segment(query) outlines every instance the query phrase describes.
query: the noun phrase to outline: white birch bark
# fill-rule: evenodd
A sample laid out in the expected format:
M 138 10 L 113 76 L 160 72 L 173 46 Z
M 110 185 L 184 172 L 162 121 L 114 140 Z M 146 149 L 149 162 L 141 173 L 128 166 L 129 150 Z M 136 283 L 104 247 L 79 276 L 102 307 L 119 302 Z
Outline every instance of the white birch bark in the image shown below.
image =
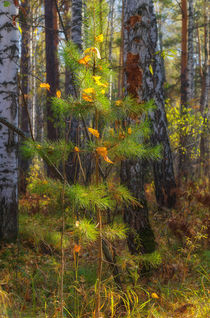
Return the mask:
M 17 15 L 17 8 L 12 0 L 9 0 L 10 5 L 7 7 L 4 6 L 4 1 L 0 1 L 0 116 L 5 118 L 17 127 L 18 127 L 18 105 L 17 78 L 18 45 L 18 31 L 12 22 L 12 17 Z M 17 233 L 17 209 L 18 173 L 17 150 L 17 138 L 12 131 L 7 128 L 6 126 L 0 125 L 0 240 L 8 241 L 16 239 Z
M 162 159 L 153 163 L 154 170 L 154 174 L 156 197 L 158 203 L 162 206 L 172 207 L 175 203 L 175 187 L 176 187 L 173 168 L 172 155 L 168 136 L 163 87 L 163 75 L 160 55 L 155 53 L 158 51 L 157 42 L 157 25 L 154 10 L 153 0 L 127 0 L 127 4 L 125 14 L 125 53 L 124 58 L 125 70 L 128 84 L 127 89 L 130 94 L 139 99 L 140 102 L 154 100 L 156 107 L 156 111 L 150 111 L 150 116 L 153 130 L 152 141 L 154 145 L 159 144 L 162 146 Z

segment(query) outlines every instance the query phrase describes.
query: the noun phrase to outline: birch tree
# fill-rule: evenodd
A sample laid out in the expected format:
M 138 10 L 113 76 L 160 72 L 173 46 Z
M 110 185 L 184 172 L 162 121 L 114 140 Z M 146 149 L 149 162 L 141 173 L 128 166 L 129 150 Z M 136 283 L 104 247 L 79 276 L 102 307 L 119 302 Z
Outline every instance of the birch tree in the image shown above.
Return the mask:
M 18 68 L 17 64 L 18 60 L 18 30 L 13 24 L 13 18 L 18 14 L 17 9 L 12 0 L 6 2 L 2 1 L 0 3 L 0 116 L 6 119 L 17 127 L 18 125 L 18 101 L 17 78 L 17 74 Z M 17 202 L 18 198 L 18 172 L 17 149 L 17 138 L 12 131 L 7 128 L 6 126 L 0 125 L 0 240 L 9 241 L 14 240 L 17 236 L 18 227 L 17 224 L 17 216 L 18 206 Z
M 152 141 L 154 145 L 159 144 L 162 146 L 162 159 L 153 163 L 154 172 L 155 188 L 157 202 L 162 206 L 173 207 L 176 200 L 175 189 L 176 185 L 174 175 L 172 156 L 168 135 L 167 124 L 165 109 L 163 85 L 163 75 L 160 54 L 157 54 L 158 49 L 157 44 L 157 25 L 153 2 L 152 0 L 146 0 L 136 1 L 127 1 L 127 6 L 125 18 L 125 69 L 127 80 L 128 92 L 138 98 L 140 102 L 147 101 L 153 99 L 156 106 L 155 110 L 150 112 L 151 123 L 153 132 L 152 137 Z

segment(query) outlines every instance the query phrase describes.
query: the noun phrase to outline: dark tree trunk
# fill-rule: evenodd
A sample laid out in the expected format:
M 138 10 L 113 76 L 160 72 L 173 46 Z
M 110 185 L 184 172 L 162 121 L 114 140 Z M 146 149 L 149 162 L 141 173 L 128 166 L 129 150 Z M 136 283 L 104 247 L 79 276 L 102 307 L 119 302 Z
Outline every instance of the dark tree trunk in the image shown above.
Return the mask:
M 210 82 L 210 76 L 209 53 L 209 18 L 208 11 L 207 0 L 205 0 L 204 5 L 204 60 L 202 82 L 201 92 L 200 105 L 200 110 L 202 115 L 204 119 L 204 127 L 202 135 L 201 133 L 200 148 L 201 168 L 202 174 L 208 178 L 209 174 L 209 145 L 208 122 L 208 97 Z
M 147 204 L 145 196 L 144 187 L 144 179 L 145 163 L 141 160 L 125 160 L 121 166 L 121 180 L 122 184 L 126 185 L 131 192 L 133 196 L 137 198 L 141 206 L 132 206 L 124 208 L 124 220 L 129 226 L 129 231 L 127 240 L 129 249 L 132 254 L 143 253 L 152 253 L 155 249 L 155 240 L 154 235 L 149 222 L 148 215 L 148 211 Z
M 46 54 L 46 80 L 49 85 L 50 83 L 50 90 L 47 94 L 47 102 L 46 106 L 47 112 L 47 135 L 48 139 L 52 140 L 56 140 L 58 136 L 57 137 L 57 132 L 54 126 L 54 118 L 51 103 L 51 97 L 56 96 L 56 92 L 59 86 L 59 81 L 58 58 L 58 31 L 57 12 L 55 2 L 51 0 L 44 0 L 45 8 L 45 24 Z
M 181 86 L 180 90 L 181 94 L 181 105 L 180 109 L 181 115 L 182 116 L 185 114 L 187 105 L 187 94 L 188 80 L 187 75 L 188 77 L 188 71 L 187 67 L 188 65 L 187 44 L 187 24 L 188 20 L 187 18 L 188 14 L 187 9 L 187 0 L 182 0 L 181 3 L 182 25 L 182 29 L 181 50 Z M 187 144 L 187 138 L 184 136 L 182 136 L 181 128 L 180 130 L 180 140 L 179 161 L 178 166 L 179 184 L 181 181 L 181 177 L 183 177 L 187 178 L 187 167 L 189 163 L 189 161 L 188 154 L 183 150 L 186 148 Z
M 77 46 L 79 50 L 82 50 L 82 0 L 72 0 L 71 13 L 71 39 Z M 67 175 L 69 182 L 74 183 L 78 180 L 79 174 L 79 165 L 77 161 L 75 160 L 75 156 L 71 154 L 68 160 Z M 71 120 L 70 140 L 76 145 L 80 145 L 80 121 L 73 117 Z M 74 76 L 75 75 L 70 72 L 68 74 L 69 77 L 68 82 L 68 93 L 76 97 L 78 95 L 78 91 L 74 81 Z
M 70 40 L 71 34 L 71 26 L 70 9 L 71 3 L 69 0 L 65 0 L 64 3 L 64 19 L 65 31 L 67 39 Z M 65 95 L 69 95 L 71 92 L 71 87 L 70 89 L 71 83 L 71 73 L 69 69 L 69 68 L 66 67 L 65 70 Z
M 24 10 L 25 14 L 21 13 L 21 23 L 22 35 L 21 50 L 20 73 L 20 83 L 21 89 L 20 96 L 21 94 L 20 115 L 20 128 L 26 135 L 30 136 L 29 121 L 29 93 L 30 89 L 29 85 L 30 81 L 29 79 L 30 57 L 30 26 L 29 28 L 30 23 L 29 21 L 30 7 L 29 3 L 25 1 L 22 1 L 21 5 Z M 19 161 L 19 188 L 20 192 L 26 192 L 26 178 L 29 167 L 29 160 L 25 159 L 24 157 L 20 156 Z

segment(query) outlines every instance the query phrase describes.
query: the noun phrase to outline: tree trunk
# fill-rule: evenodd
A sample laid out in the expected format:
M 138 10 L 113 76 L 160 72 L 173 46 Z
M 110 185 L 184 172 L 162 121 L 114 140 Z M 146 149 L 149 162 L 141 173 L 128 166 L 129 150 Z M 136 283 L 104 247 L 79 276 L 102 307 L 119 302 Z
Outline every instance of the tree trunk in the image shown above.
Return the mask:
M 18 14 L 17 9 L 12 0 L 9 0 L 10 5 L 5 8 L 3 0 L 0 3 L 0 37 L 1 41 L 0 50 L 0 116 L 6 119 L 17 127 L 18 125 L 18 91 L 17 87 L 18 55 L 18 29 L 12 24 L 13 18 Z M 16 239 L 18 230 L 18 224 L 17 220 L 18 210 L 18 194 L 18 172 L 17 149 L 17 138 L 12 131 L 5 126 L 0 125 L 0 205 L 0 241 L 11 241 Z
M 138 200 L 141 205 L 136 207 L 132 206 L 124 208 L 124 219 L 127 224 L 129 224 L 128 245 L 130 252 L 134 254 L 139 253 L 152 253 L 155 249 L 155 242 L 153 233 L 149 223 L 147 205 L 144 192 L 144 163 L 140 160 L 125 160 L 121 165 L 121 182 L 126 185 L 131 192 Z M 142 71 L 139 65 L 139 47 L 136 40 L 140 41 L 141 27 L 140 22 L 142 17 L 138 14 L 141 12 L 141 5 L 145 3 L 145 1 L 138 1 L 132 0 L 126 3 L 125 2 L 124 13 L 124 54 L 125 76 L 125 93 L 133 96 L 134 98 L 142 100 Z
M 65 0 L 64 3 L 64 18 L 65 32 L 68 39 L 69 40 L 71 36 L 71 25 L 70 10 L 70 6 L 71 4 L 69 0 Z M 65 94 L 66 96 L 70 94 L 71 92 L 71 87 L 70 89 L 71 83 L 71 73 L 69 69 L 69 68 L 66 67 L 65 70 Z
M 132 206 L 124 208 L 124 220 L 129 226 L 129 231 L 127 239 L 129 249 L 132 254 L 145 253 L 152 253 L 155 249 L 155 240 L 154 235 L 149 222 L 147 204 L 145 196 L 144 187 L 144 177 L 145 163 L 142 162 L 142 160 L 125 160 L 121 165 L 121 183 L 126 185 L 131 192 L 133 196 L 137 198 L 141 206 Z
M 79 50 L 82 50 L 82 0 L 72 0 L 71 13 L 72 11 L 71 18 L 71 39 L 77 46 Z M 79 167 L 78 162 L 76 162 L 74 154 L 70 154 L 68 161 L 68 165 L 69 167 L 67 173 L 67 175 L 69 182 L 73 183 L 78 179 L 79 173 Z M 75 144 L 79 145 L 80 143 L 80 129 L 79 120 L 73 117 L 71 121 L 70 140 Z M 75 75 L 70 72 L 69 73 L 69 93 L 74 96 L 77 96 L 78 92 L 77 93 L 77 88 L 74 81 L 74 76 Z
M 187 70 L 188 76 L 187 96 L 187 103 L 191 105 L 193 101 L 194 97 L 194 81 L 195 77 L 194 58 L 194 7 L 193 0 L 188 0 L 188 13 L 189 11 L 188 18 L 189 16 L 188 21 L 188 72 Z
M 204 59 L 203 72 L 202 83 L 200 103 L 200 110 L 205 122 L 203 133 L 201 135 L 200 146 L 201 170 L 202 171 L 204 176 L 208 177 L 209 175 L 209 147 L 208 122 L 208 97 L 210 81 L 210 74 L 209 51 L 209 20 L 207 0 L 205 0 L 204 3 Z
M 187 45 L 187 14 L 188 16 L 187 9 L 187 0 L 181 0 L 182 20 L 182 29 L 181 50 L 181 90 L 180 88 L 181 94 L 181 105 L 180 109 L 181 115 L 182 116 L 185 114 L 187 105 L 187 91 L 188 83 L 187 76 L 188 76 L 187 72 L 188 68 L 187 69 L 188 64 Z M 187 167 L 189 163 L 189 159 L 187 154 L 184 150 L 187 145 L 187 138 L 184 136 L 182 136 L 181 128 L 180 131 L 180 141 L 179 160 L 178 167 L 179 183 L 182 181 L 180 180 L 182 176 L 186 178 L 187 178 Z
M 114 10 L 115 0 L 111 0 L 110 3 L 110 10 L 109 14 L 110 28 L 109 45 L 109 62 L 112 67 L 112 50 L 113 42 L 114 24 Z M 110 100 L 112 99 L 113 83 L 113 77 L 111 73 L 110 77 L 109 92 L 109 96 Z
M 21 13 L 21 25 L 22 33 L 21 50 L 20 73 L 21 98 L 20 117 L 20 128 L 26 135 L 30 136 L 29 122 L 29 118 L 30 114 L 29 109 L 29 101 L 30 83 L 29 78 L 30 78 L 29 74 L 30 66 L 30 29 L 29 25 L 30 25 L 29 19 L 30 9 L 30 5 L 28 2 L 22 1 L 21 5 L 24 10 L 25 14 Z M 29 167 L 29 160 L 24 158 L 20 155 L 19 162 L 19 192 L 26 192 L 26 178 Z
M 129 2 L 131 5 L 130 15 L 127 17 L 125 31 L 127 42 L 130 43 L 127 47 L 126 66 L 126 70 L 128 81 L 128 92 L 137 97 L 140 102 L 145 101 L 154 100 L 156 107 L 155 111 L 150 111 L 150 115 L 152 128 L 152 141 L 154 145 L 160 144 L 162 147 L 162 158 L 153 163 L 155 187 L 156 198 L 159 205 L 161 206 L 174 207 L 176 200 L 175 190 L 176 186 L 173 167 L 172 155 L 168 135 L 166 114 L 165 113 L 165 107 L 163 85 L 163 76 L 161 58 L 160 54 L 154 54 L 158 51 L 157 44 L 157 26 L 153 2 L 152 0 L 133 1 Z
M 59 81 L 58 58 L 58 31 L 57 12 L 55 2 L 51 0 L 44 0 L 45 8 L 45 24 L 46 54 L 46 80 L 49 85 L 50 83 L 50 90 L 47 94 L 47 101 L 46 105 L 47 113 L 47 135 L 48 139 L 52 140 L 56 140 L 58 136 L 56 130 L 54 126 L 54 119 L 50 97 L 56 96 L 56 92 L 59 86 Z

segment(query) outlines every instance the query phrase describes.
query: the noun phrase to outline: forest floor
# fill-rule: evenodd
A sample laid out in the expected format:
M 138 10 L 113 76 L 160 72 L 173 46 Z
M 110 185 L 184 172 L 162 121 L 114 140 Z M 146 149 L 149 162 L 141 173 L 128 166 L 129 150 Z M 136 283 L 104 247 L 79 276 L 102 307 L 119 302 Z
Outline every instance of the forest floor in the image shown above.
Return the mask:
M 147 194 L 150 204 L 150 218 L 155 234 L 157 245 L 157 250 L 151 257 L 133 256 L 128 253 L 125 241 L 115 242 L 116 259 L 121 273 L 122 289 L 117 288 L 107 261 L 103 265 L 102 300 L 102 317 L 131 317 L 136 318 L 141 317 L 150 318 L 191 317 L 206 318 L 210 316 L 209 295 L 209 271 L 210 253 L 207 236 L 210 229 L 208 216 L 209 210 L 209 193 L 205 183 L 201 184 L 190 183 L 186 189 L 180 192 L 177 208 L 173 210 L 161 210 L 155 205 L 154 196 L 151 185 L 147 187 Z M 24 317 L 28 318 L 39 317 L 47 318 L 60 317 L 61 247 L 60 248 L 61 226 L 62 222 L 59 215 L 53 214 L 49 211 L 46 199 L 29 196 L 24 196 L 20 202 L 19 231 L 18 243 L 12 244 L 4 244 L 0 250 L 0 318 L 7 317 L 15 318 Z M 94 317 L 96 276 L 97 270 L 97 251 L 95 245 L 82 247 L 78 259 L 77 280 L 74 273 L 77 266 L 71 243 L 66 236 L 64 240 L 65 259 L 64 288 L 64 317 Z

